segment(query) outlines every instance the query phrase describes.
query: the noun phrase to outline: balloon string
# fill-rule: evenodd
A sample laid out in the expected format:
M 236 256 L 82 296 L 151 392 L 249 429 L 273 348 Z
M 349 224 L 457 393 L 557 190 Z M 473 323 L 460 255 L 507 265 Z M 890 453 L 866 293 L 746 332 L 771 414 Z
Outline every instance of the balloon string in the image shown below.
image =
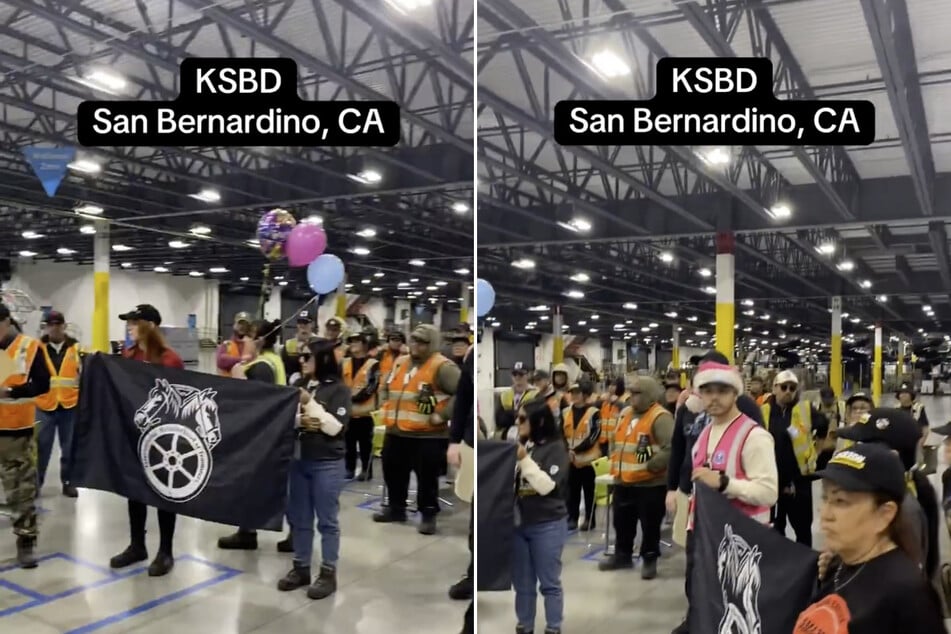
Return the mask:
M 262 271 L 263 277 L 259 301 L 258 314 L 260 319 L 264 319 L 264 308 L 267 301 L 267 297 L 269 288 L 270 268 L 270 263 L 266 263 Z
M 292 312 L 291 316 L 282 322 L 268 333 L 265 337 L 276 332 L 282 332 L 284 327 L 285 327 L 290 323 L 295 320 L 300 313 L 312 304 L 319 302 L 320 295 L 316 295 Z

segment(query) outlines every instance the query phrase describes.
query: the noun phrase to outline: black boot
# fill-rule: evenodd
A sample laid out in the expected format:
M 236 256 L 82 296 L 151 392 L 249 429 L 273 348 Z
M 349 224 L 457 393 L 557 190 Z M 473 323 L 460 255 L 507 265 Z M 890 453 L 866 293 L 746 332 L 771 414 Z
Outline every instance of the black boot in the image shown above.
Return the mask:
M 534 634 L 530 630 L 523 626 L 517 623 L 515 631 L 515 634 Z
M 144 545 L 140 545 L 132 544 L 126 548 L 123 552 L 115 556 L 110 559 L 110 567 L 114 569 L 124 568 L 137 563 L 144 561 L 148 559 L 148 552 Z
M 35 543 L 36 541 L 34 537 L 18 536 L 16 541 L 17 555 L 17 562 L 20 567 L 24 569 L 31 569 L 38 567 L 38 562 L 35 556 Z
M 544 631 L 545 634 L 561 634 L 561 628 L 555 628 L 547 627 Z
M 293 553 L 294 551 L 292 534 L 289 532 L 286 538 L 282 540 L 277 543 L 277 551 L 280 553 Z
M 335 568 L 323 565 L 320 568 L 319 575 L 312 585 L 308 588 L 307 595 L 310 599 L 319 600 L 328 597 L 336 591 L 336 573 Z
M 238 550 L 255 550 L 258 548 L 257 537 L 257 533 L 252 531 L 246 532 L 240 530 L 235 533 L 225 537 L 219 538 L 218 545 L 219 549 Z
M 654 579 L 657 575 L 657 559 L 652 559 L 648 560 L 644 559 L 642 563 L 641 574 L 641 579 L 648 580 Z
M 602 571 L 610 571 L 622 569 L 628 569 L 633 568 L 633 561 L 631 556 L 620 556 L 615 554 L 604 558 L 598 563 L 598 569 Z
M 367 472 L 366 470 L 365 470 L 361 472 L 359 476 L 357 476 L 356 480 L 360 482 L 366 482 L 370 480 L 370 476 Z
M 303 587 L 309 586 L 311 582 L 311 571 L 310 567 L 299 566 L 295 565 L 287 574 L 284 578 L 278 581 L 277 587 L 279 591 L 291 591 Z
M 421 521 L 417 529 L 420 534 L 427 535 L 434 535 L 436 532 L 436 520 L 435 516 L 424 516 Z
M 148 575 L 151 577 L 159 577 L 164 576 L 170 572 L 174 566 L 174 559 L 170 554 L 159 551 L 154 559 L 151 563 L 148 569 Z
M 66 483 L 67 484 L 63 484 L 62 490 L 62 494 L 67 497 L 72 498 L 78 498 L 78 492 L 76 488 L 70 484 Z
M 467 574 L 449 588 L 449 596 L 451 599 L 460 601 L 471 600 L 473 595 L 473 585 L 472 580 Z
M 383 510 L 374 514 L 373 519 L 374 522 L 381 523 L 406 522 L 407 520 L 405 509 L 403 510 L 396 510 L 391 506 Z

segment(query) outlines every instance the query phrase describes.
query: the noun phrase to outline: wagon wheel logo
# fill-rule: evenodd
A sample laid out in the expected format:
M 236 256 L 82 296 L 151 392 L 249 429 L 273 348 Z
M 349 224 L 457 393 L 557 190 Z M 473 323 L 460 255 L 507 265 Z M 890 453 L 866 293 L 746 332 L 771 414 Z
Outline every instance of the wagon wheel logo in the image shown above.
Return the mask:
M 197 433 L 191 428 L 176 423 L 166 423 L 154 427 L 141 437 L 138 446 L 139 456 L 149 483 L 160 496 L 171 501 L 186 502 L 199 495 L 208 482 L 212 468 L 212 457 Z

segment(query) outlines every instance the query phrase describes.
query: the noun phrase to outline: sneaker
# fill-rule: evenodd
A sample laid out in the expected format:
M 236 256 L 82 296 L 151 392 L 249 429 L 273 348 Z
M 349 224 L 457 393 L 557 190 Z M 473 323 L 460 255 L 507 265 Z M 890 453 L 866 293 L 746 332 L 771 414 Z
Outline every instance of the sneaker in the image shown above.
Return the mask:
M 302 567 L 295 565 L 285 576 L 284 578 L 278 581 L 277 587 L 279 591 L 291 591 L 303 587 L 309 586 L 311 582 L 311 571 L 310 567 Z
M 16 557 L 18 565 L 24 569 L 31 569 L 38 567 L 38 562 L 35 556 L 35 545 L 36 541 L 35 537 L 18 536 L 16 543 L 17 554 Z
M 451 599 L 461 601 L 471 600 L 473 596 L 473 585 L 472 580 L 467 574 L 450 587 L 448 594 Z
M 167 575 L 174 568 L 174 558 L 170 555 L 160 551 L 148 567 L 148 576 L 153 577 L 159 577 Z
M 110 567 L 114 569 L 121 569 L 148 559 L 148 554 L 147 549 L 143 546 L 130 545 L 121 553 L 115 556 L 110 559 Z
M 418 533 L 425 535 L 433 535 L 437 532 L 436 525 L 436 521 L 435 517 L 423 517 L 417 529 Z
M 68 484 L 63 484 L 62 490 L 62 494 L 66 497 L 73 498 L 78 498 L 78 493 L 77 489 L 73 486 L 67 483 Z
M 604 558 L 598 563 L 598 569 L 601 571 L 611 571 L 623 569 L 629 569 L 633 568 L 633 561 L 631 556 L 619 556 L 615 554 Z
M 378 512 L 373 515 L 373 521 L 379 523 L 389 523 L 398 522 L 402 523 L 407 521 L 405 510 L 399 511 L 393 509 L 393 507 L 387 507 L 385 510 Z
M 643 560 L 641 570 L 641 579 L 648 580 L 654 579 L 657 575 L 657 562 L 656 558 L 651 560 Z
M 308 587 L 307 595 L 310 599 L 319 600 L 328 597 L 336 591 L 336 573 L 335 568 L 325 565 L 321 565 L 318 578 Z
M 277 543 L 277 551 L 280 553 L 294 553 L 293 540 L 291 533 L 288 533 L 287 537 Z
M 219 549 L 236 550 L 256 550 L 258 547 L 256 532 L 244 532 L 239 530 L 235 533 L 225 537 L 219 538 L 218 545 Z

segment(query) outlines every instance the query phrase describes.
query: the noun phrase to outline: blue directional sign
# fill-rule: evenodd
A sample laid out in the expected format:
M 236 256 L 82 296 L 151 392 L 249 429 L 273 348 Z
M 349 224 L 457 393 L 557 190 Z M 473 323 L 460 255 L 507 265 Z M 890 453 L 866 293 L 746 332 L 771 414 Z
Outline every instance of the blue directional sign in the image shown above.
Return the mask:
M 44 189 L 49 197 L 53 197 L 66 174 L 68 168 L 68 164 L 74 160 L 76 152 L 76 147 L 53 147 L 31 146 L 23 149 L 24 156 L 41 182 Z

